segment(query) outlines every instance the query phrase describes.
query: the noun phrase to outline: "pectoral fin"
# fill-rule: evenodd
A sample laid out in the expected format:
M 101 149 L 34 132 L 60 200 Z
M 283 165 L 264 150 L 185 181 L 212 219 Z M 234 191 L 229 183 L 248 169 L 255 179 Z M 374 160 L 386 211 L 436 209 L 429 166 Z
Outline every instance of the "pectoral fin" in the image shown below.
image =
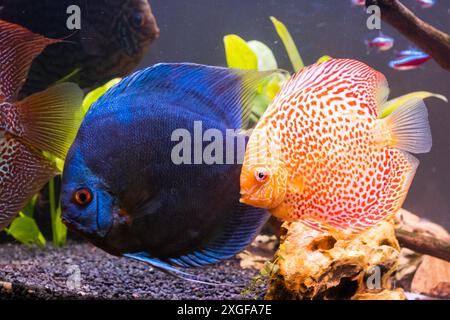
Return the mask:
M 69 148 L 74 139 L 82 119 L 81 106 L 83 97 L 83 93 L 77 85 L 72 83 L 64 83 L 53 86 L 44 91 L 33 95 L 15 104 L 13 109 L 9 112 L 13 112 L 22 130 L 17 131 L 12 127 L 6 129 L 10 132 L 18 136 L 22 140 L 28 144 L 45 151 L 51 152 L 59 158 L 64 159 Z M 5 110 L 1 110 L 0 112 L 6 112 Z M 11 126 L 11 122 L 7 124 Z

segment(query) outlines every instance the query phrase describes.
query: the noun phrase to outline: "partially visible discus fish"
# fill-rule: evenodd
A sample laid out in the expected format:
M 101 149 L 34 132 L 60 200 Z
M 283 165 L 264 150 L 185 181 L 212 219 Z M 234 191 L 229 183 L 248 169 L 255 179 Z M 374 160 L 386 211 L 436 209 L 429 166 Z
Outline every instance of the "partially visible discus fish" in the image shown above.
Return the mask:
M 58 171 L 53 164 L 42 155 L 42 151 L 50 152 L 63 159 L 80 123 L 79 109 L 81 105 L 83 94 L 77 85 L 69 83 L 56 85 L 16 103 L 15 98 L 24 82 L 30 66 L 34 58 L 47 46 L 59 42 L 33 33 L 19 26 L 0 20 L 0 230 L 7 226 L 34 194 L 38 192 Z
M 33 63 L 28 79 L 22 90 L 22 96 L 42 90 L 61 80 L 77 82 L 82 88 L 88 88 L 98 84 L 102 84 L 113 78 L 126 76 L 138 65 L 149 46 L 159 35 L 159 29 L 147 0 L 12 0 L 3 0 L 0 9 L 0 18 L 7 21 L 21 25 L 36 33 L 52 38 L 65 40 L 47 48 Z M 74 4 L 80 8 L 81 29 L 70 30 L 67 25 L 74 22 L 76 12 L 67 13 L 69 7 L 73 8 Z
M 186 275 L 174 267 L 195 267 L 214 263 L 231 257 L 249 245 L 269 216 L 266 210 L 255 208 L 239 203 L 239 178 L 246 140 L 243 140 L 241 160 L 225 164 L 211 163 L 190 164 L 194 150 L 207 150 L 209 144 L 206 135 L 215 132 L 224 138 L 216 141 L 224 152 L 231 146 L 226 130 L 246 128 L 251 112 L 252 103 L 261 79 L 271 74 L 189 64 L 158 64 L 129 76 L 113 87 L 91 107 L 82 124 L 65 163 L 62 187 L 62 218 L 66 225 L 109 253 L 144 261 L 169 273 Z M 187 144 L 187 150 L 179 151 L 180 138 Z M 190 160 L 180 163 L 177 159 L 181 153 Z M 230 137 L 234 149 L 238 144 L 238 138 Z
M 428 61 L 432 59 L 432 57 L 424 52 L 420 53 L 419 52 L 415 52 L 414 54 L 409 55 L 400 57 L 389 62 L 389 66 L 394 69 L 402 71 L 415 69 L 420 67 L 422 65 Z
M 333 230 L 347 233 L 358 232 L 392 216 L 401 207 L 419 163 L 410 153 L 421 153 L 430 151 L 432 141 L 426 106 L 422 99 L 433 96 L 446 100 L 445 97 L 425 92 L 417 92 L 386 102 L 389 90 L 384 76 L 361 62 L 347 59 L 333 59 L 313 65 L 299 72 L 288 81 L 258 123 L 249 140 L 241 175 L 241 202 L 258 207 L 267 208 L 275 216 L 288 221 L 300 221 L 318 230 Z
M 370 40 L 366 40 L 365 42 L 368 47 L 371 47 L 376 48 L 381 51 L 385 51 L 389 50 L 393 47 L 394 43 L 394 39 L 393 38 L 383 34 L 379 34 L 378 36 Z

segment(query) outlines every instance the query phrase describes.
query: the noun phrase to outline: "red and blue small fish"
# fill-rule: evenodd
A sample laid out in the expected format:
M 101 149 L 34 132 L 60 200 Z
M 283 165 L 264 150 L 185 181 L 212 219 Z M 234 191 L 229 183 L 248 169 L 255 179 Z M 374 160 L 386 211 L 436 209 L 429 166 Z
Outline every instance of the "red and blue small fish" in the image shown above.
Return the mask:
M 366 40 L 365 42 L 368 47 L 372 48 L 376 48 L 380 51 L 386 51 L 391 49 L 394 45 L 394 40 L 393 38 L 386 35 L 380 33 L 379 35 L 371 40 Z
M 47 151 L 60 158 L 64 158 L 80 122 L 79 110 L 82 102 L 83 93 L 77 85 L 69 83 L 56 85 L 42 92 L 37 93 L 20 101 L 16 101 L 16 97 L 25 81 L 32 62 L 47 46 L 60 42 L 33 33 L 23 27 L 0 20 L 0 230 L 7 226 L 34 194 L 38 192 L 58 171 L 53 163 L 43 156 L 43 151 Z
M 436 2 L 435 0 L 416 0 L 417 4 L 418 3 L 421 8 L 425 9 L 430 8 L 434 6 Z
M 422 51 L 417 49 L 407 49 L 399 52 L 396 52 L 395 55 L 398 58 L 414 56 L 418 56 L 426 54 Z
M 352 1 L 352 5 L 357 6 L 365 6 L 365 0 L 352 0 L 351 3 Z
M 402 71 L 415 69 L 418 68 L 432 58 L 431 56 L 423 52 L 421 53 L 418 51 L 414 53 L 415 54 L 400 56 L 400 57 L 389 62 L 389 66 L 394 69 Z

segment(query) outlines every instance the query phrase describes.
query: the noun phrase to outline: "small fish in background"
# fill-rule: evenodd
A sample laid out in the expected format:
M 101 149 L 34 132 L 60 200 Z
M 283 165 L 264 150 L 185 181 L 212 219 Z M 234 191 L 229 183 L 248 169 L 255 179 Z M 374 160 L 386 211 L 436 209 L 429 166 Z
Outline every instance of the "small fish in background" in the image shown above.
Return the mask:
M 418 68 L 428 61 L 432 59 L 432 57 L 426 53 L 417 51 L 413 54 L 407 55 L 402 56 L 393 60 L 389 62 L 389 66 L 394 69 L 402 71 L 409 70 L 417 69 Z
M 28 79 L 22 89 L 21 97 L 40 91 L 61 80 L 76 82 L 84 89 L 105 83 L 111 79 L 129 74 L 139 63 L 152 42 L 159 37 L 159 29 L 147 0 L 3 0 L 0 9 L 0 19 L 21 25 L 33 32 L 51 38 L 66 40 L 45 49 L 43 53 L 35 59 L 31 68 Z M 68 6 L 77 5 L 81 11 L 81 30 L 68 30 L 67 21 L 70 15 L 66 13 Z
M 172 134 L 181 129 L 190 137 L 194 137 L 194 121 L 201 121 L 203 130 L 213 129 L 223 134 L 223 150 L 226 150 L 225 139 L 227 129 L 246 128 L 251 114 L 252 102 L 261 79 L 274 74 L 189 64 L 158 64 L 129 76 L 113 87 L 90 108 L 82 124 L 65 163 L 62 186 L 62 219 L 67 226 L 109 253 L 147 262 L 156 268 L 181 277 L 190 277 L 175 267 L 195 267 L 211 264 L 231 257 L 250 244 L 270 215 L 263 209 L 255 208 L 239 203 L 239 177 L 242 165 L 237 162 L 233 164 L 175 164 L 172 158 L 173 149 L 179 142 L 173 141 Z M 192 152 L 198 147 L 193 140 Z M 203 151 L 207 142 L 200 142 Z
M 436 1 L 434 0 L 416 0 L 416 1 L 419 5 L 421 8 L 425 9 L 432 8 L 436 3 Z
M 56 156 L 63 159 L 81 121 L 79 111 L 84 93 L 76 84 L 68 83 L 57 85 L 19 101 L 16 98 L 25 80 L 33 59 L 40 54 L 45 47 L 60 42 L 33 33 L 20 26 L 0 20 L 0 230 L 6 227 L 33 196 L 58 172 L 54 164 L 42 155 L 42 151 L 50 152 Z
M 365 6 L 365 0 L 351 0 L 352 5 L 355 6 Z
M 388 36 L 381 33 L 378 36 L 370 40 L 366 40 L 365 43 L 367 47 L 372 48 L 376 48 L 380 51 L 387 51 L 391 49 L 394 45 L 394 40 L 393 38 Z
M 447 101 L 445 97 L 427 92 L 415 92 L 387 102 L 389 90 L 386 78 L 380 73 L 359 61 L 347 59 L 332 59 L 304 69 L 292 77 L 284 86 L 258 123 L 251 136 L 246 151 L 241 177 L 241 203 L 268 209 L 274 216 L 286 221 L 300 221 L 314 229 L 341 232 L 346 234 L 359 232 L 395 214 L 405 199 L 419 162 L 411 153 L 429 152 L 432 143 L 427 111 L 423 99 L 433 96 Z
M 414 48 L 412 49 L 408 49 L 397 52 L 395 52 L 395 57 L 398 58 L 408 57 L 415 56 L 420 56 L 425 54 L 424 52 L 418 49 L 414 49 Z

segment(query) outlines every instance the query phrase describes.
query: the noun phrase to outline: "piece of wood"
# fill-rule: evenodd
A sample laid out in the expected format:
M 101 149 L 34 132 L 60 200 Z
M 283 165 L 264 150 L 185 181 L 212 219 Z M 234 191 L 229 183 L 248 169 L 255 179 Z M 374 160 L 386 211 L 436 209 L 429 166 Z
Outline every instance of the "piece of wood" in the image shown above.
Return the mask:
M 379 224 L 354 237 L 348 237 L 344 235 L 317 231 L 305 226 L 300 222 L 283 223 L 281 240 L 280 246 L 275 256 L 275 265 L 274 272 L 270 276 L 269 288 L 265 298 L 274 300 L 285 299 L 368 299 L 377 297 L 387 299 L 406 299 L 401 289 L 392 291 L 391 285 L 392 275 L 397 269 L 399 260 L 400 248 L 395 236 L 394 227 L 392 223 L 384 221 Z
M 411 286 L 411 291 L 434 297 L 449 299 L 450 297 L 450 263 L 430 256 L 424 256 L 422 261 L 414 276 Z
M 395 215 L 396 225 L 396 236 L 401 246 L 412 250 L 418 253 L 433 256 L 450 262 L 450 235 L 443 227 L 420 217 L 406 210 L 402 209 Z
M 380 8 L 382 20 L 388 23 L 395 28 L 422 50 L 430 54 L 439 65 L 444 69 L 450 71 L 450 35 L 430 25 L 419 18 L 398 0 L 366 0 L 366 6 L 376 5 Z
M 446 261 L 450 261 L 450 242 L 442 240 L 426 235 L 419 231 L 410 231 L 400 228 L 395 230 L 396 236 L 401 246 L 408 248 L 414 251 L 419 253 L 433 256 L 442 259 Z

